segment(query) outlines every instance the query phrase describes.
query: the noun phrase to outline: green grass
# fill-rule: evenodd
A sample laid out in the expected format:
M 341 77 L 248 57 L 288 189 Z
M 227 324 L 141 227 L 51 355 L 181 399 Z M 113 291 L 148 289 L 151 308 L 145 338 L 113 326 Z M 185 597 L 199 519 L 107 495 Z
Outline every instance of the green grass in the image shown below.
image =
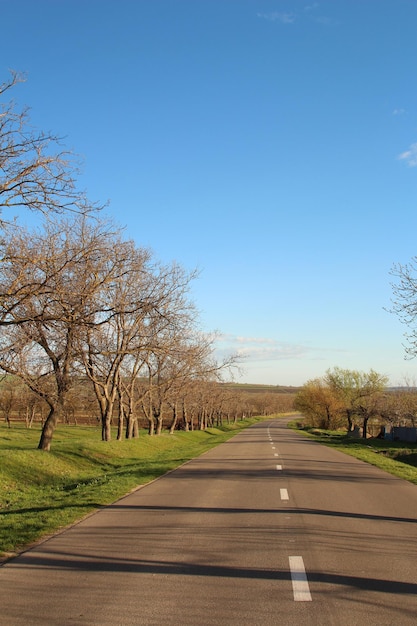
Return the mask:
M 321 429 L 300 426 L 295 420 L 289 424 L 291 428 L 323 444 L 335 448 L 344 453 L 376 466 L 393 475 L 413 483 L 417 485 L 417 445 L 403 442 L 393 442 L 388 440 L 372 438 L 366 439 L 356 439 L 347 437 L 345 432 L 337 431 L 329 431 Z
M 107 442 L 100 441 L 100 429 L 94 427 L 70 426 L 59 425 L 54 435 L 51 453 L 36 450 L 40 434 L 38 429 L 28 429 L 17 423 L 10 429 L 0 424 L 0 558 L 6 558 L 21 550 L 26 546 L 82 518 L 101 506 L 111 503 L 138 486 L 146 483 L 232 437 L 238 431 L 266 418 L 253 418 L 219 428 L 210 428 L 205 431 L 179 432 L 151 437 L 141 432 L 139 439 Z

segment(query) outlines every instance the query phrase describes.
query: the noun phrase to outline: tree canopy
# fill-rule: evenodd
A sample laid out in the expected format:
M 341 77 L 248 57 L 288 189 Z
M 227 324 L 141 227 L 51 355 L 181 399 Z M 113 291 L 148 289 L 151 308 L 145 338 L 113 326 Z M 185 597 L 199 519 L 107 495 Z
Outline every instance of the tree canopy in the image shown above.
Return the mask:
M 307 382 L 297 395 L 295 402 L 295 408 L 303 413 L 314 425 L 326 428 L 336 428 L 345 423 L 348 431 L 352 431 L 359 420 L 362 425 L 363 437 L 367 437 L 367 426 L 370 418 L 380 413 L 381 409 L 378 403 L 381 394 L 385 389 L 389 378 L 373 370 L 366 372 L 336 367 L 327 371 L 324 377 Z

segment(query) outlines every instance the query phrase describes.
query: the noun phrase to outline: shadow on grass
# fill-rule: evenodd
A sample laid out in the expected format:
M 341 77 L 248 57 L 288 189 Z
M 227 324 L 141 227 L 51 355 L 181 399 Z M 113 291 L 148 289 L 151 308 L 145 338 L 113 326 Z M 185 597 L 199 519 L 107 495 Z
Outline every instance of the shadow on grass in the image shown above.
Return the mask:
M 101 504 L 94 502 L 85 502 L 87 503 L 64 504 L 64 503 L 53 506 L 53 505 L 38 506 L 23 508 L 19 508 L 4 510 L 0 511 L 0 519 L 4 516 L 12 515 L 31 514 L 42 513 L 54 511 L 61 511 L 67 509 L 84 509 L 88 510 L 99 509 L 103 508 L 108 505 Z

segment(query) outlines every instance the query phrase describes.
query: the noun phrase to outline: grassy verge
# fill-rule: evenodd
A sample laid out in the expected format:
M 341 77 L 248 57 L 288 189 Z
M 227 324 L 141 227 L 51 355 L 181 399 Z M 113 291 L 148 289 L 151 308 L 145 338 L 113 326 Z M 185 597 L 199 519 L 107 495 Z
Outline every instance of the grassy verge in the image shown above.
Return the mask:
M 139 439 L 119 442 L 100 442 L 100 429 L 92 427 L 59 426 L 56 431 L 51 452 L 47 453 L 36 450 L 40 432 L 36 429 L 28 430 L 22 425 L 14 425 L 10 430 L 0 424 L 0 559 L 7 558 L 32 543 L 80 519 L 97 508 L 113 502 L 136 487 L 146 483 L 232 437 L 236 432 L 266 418 L 252 418 L 237 423 L 206 431 L 182 432 L 151 437 L 141 432 Z
M 344 453 L 376 466 L 393 475 L 413 483 L 417 485 L 417 445 L 403 442 L 394 442 L 382 439 L 354 439 L 346 436 L 346 432 L 330 431 L 308 427 L 300 427 L 299 423 L 295 421 L 289 423 L 290 427 L 320 443 L 333 447 Z

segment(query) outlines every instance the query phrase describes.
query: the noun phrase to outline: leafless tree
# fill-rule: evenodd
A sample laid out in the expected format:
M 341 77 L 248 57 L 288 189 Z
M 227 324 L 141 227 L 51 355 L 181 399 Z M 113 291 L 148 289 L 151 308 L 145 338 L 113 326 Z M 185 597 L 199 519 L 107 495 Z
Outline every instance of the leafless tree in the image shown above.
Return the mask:
M 133 420 L 132 413 L 137 392 L 136 382 L 144 366 L 154 361 L 155 353 L 161 350 L 161 337 L 169 328 L 180 328 L 180 320 L 189 317 L 192 306 L 186 296 L 193 273 L 188 273 L 176 264 L 166 266 L 156 263 L 147 250 L 132 248 L 128 250 L 119 249 L 114 252 L 120 256 L 120 263 L 123 270 L 107 289 L 106 296 L 114 314 L 107 324 L 86 329 L 82 353 L 87 373 L 93 384 L 100 405 L 102 420 L 102 439 L 108 441 L 111 437 L 111 424 L 116 401 L 119 397 L 120 418 L 124 419 L 125 408 L 128 407 L 127 416 Z M 119 421 L 119 438 L 121 438 L 122 426 Z
M 14 409 L 15 411 L 16 401 L 16 385 L 15 385 L 12 377 L 8 376 L 2 376 L 0 382 L 0 411 L 2 411 L 6 422 L 9 428 L 11 428 L 11 416 Z
M 104 297 L 106 285 L 113 280 L 115 267 L 112 258 L 117 235 L 109 226 L 96 220 L 91 221 L 81 215 L 73 218 L 46 222 L 43 230 L 29 233 L 22 228 L 6 233 L 2 243 L 3 263 L 0 269 L 0 320 L 3 325 L 0 337 L 0 367 L 7 372 L 21 378 L 29 388 L 47 403 L 49 412 L 44 424 L 39 445 L 41 450 L 49 450 L 55 426 L 63 411 L 66 398 L 73 383 L 73 369 L 77 359 L 78 340 L 81 329 L 102 323 L 113 314 Z
M 401 322 L 409 329 L 405 336 L 406 342 L 404 346 L 406 358 L 414 358 L 417 354 L 417 256 L 414 256 L 408 264 L 395 264 L 391 271 L 391 275 L 396 279 L 392 285 L 393 295 L 393 305 L 390 312 L 395 314 Z
M 11 72 L 9 79 L 0 84 L 0 211 L 8 210 L 7 220 L 12 221 L 16 210 L 27 209 L 45 214 L 60 213 L 66 211 L 87 212 L 94 208 L 87 200 L 84 194 L 76 188 L 77 165 L 72 154 L 61 147 L 60 138 L 52 133 L 39 131 L 31 127 L 28 108 L 19 109 L 13 100 L 7 100 L 10 91 L 19 83 L 25 80 L 25 76 L 16 72 Z M 1 221 L 0 225 L 5 225 L 5 221 Z
M 93 385 L 100 409 L 102 428 L 102 439 L 108 442 L 111 438 L 111 426 L 115 404 L 119 395 L 119 409 L 123 417 L 124 405 L 122 381 L 122 367 L 125 360 L 138 346 L 137 338 L 143 335 L 148 309 L 152 307 L 151 293 L 152 288 L 149 284 L 151 273 L 149 266 L 151 256 L 149 251 L 135 248 L 133 242 L 126 242 L 114 251 L 116 261 L 119 267 L 118 275 L 106 289 L 106 299 L 113 312 L 107 323 L 86 328 L 82 338 L 80 351 L 86 372 Z M 122 425 L 120 422 L 119 437 Z

